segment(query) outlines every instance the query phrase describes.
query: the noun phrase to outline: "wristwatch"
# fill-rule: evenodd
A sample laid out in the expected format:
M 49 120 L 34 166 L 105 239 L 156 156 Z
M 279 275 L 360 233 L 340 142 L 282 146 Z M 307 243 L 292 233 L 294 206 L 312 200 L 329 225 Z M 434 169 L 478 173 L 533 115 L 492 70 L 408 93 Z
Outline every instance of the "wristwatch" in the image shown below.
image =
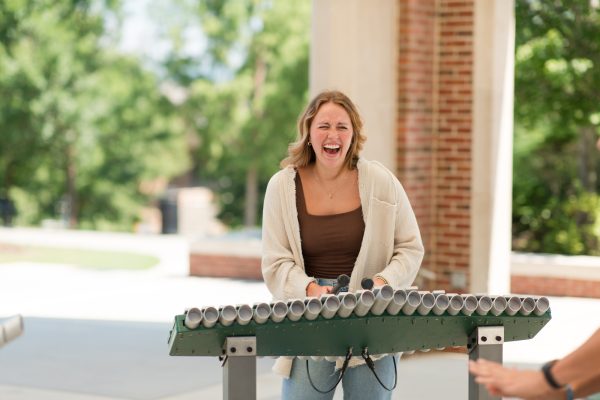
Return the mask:
M 565 387 L 565 385 L 562 385 L 557 382 L 553 375 L 551 371 L 552 366 L 556 363 L 557 360 L 553 360 L 544 364 L 541 369 L 542 372 L 546 381 L 552 388 L 557 389 L 561 389 Z

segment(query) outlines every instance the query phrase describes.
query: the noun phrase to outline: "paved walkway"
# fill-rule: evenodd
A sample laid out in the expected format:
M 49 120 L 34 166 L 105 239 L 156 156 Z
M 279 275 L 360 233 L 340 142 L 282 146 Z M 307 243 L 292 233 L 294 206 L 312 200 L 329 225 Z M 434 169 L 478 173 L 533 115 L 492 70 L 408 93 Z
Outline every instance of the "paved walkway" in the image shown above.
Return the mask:
M 0 264 L 0 318 L 22 313 L 25 318 L 25 335 L 0 349 L 0 400 L 64 400 L 149 399 L 176 400 L 221 398 L 221 370 L 217 360 L 200 357 L 168 357 L 166 343 L 173 316 L 192 306 L 249 303 L 270 299 L 264 283 L 238 280 L 188 277 L 184 274 L 187 248 L 179 238 L 143 237 L 101 234 L 102 240 L 91 240 L 96 248 L 136 249 L 160 256 L 160 266 L 146 271 L 91 270 L 62 265 L 46 265 L 26 263 Z M 508 343 L 504 347 L 505 363 L 538 365 L 546 360 L 563 356 L 580 343 L 600 325 L 600 299 L 551 298 L 553 320 L 532 340 Z M 466 355 L 432 352 L 403 359 L 399 366 L 400 388 L 393 398 L 428 399 L 465 399 L 467 390 Z M 49 233 L 37 231 L 0 229 L 0 243 L 23 243 L 32 240 L 38 244 L 71 246 L 85 236 L 79 247 L 84 247 L 94 235 L 69 232 Z M 263 399 L 279 399 L 280 378 L 269 371 L 272 359 L 260 359 L 258 365 L 258 398 Z

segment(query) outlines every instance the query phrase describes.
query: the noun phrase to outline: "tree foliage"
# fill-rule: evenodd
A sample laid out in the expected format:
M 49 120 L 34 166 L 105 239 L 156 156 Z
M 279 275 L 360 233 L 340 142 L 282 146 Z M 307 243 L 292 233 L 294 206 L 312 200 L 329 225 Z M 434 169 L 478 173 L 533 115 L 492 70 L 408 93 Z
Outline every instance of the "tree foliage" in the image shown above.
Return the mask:
M 72 227 L 130 229 L 141 207 L 148 202 L 149 196 L 140 189 L 141 182 L 174 177 L 186 167 L 185 148 L 181 127 L 177 125 L 173 107 L 160 92 L 157 78 L 141 66 L 139 61 L 118 53 L 108 44 L 104 18 L 106 13 L 118 13 L 118 2 L 17 0 L 0 3 L 0 93 L 0 195 L 9 196 L 16 202 L 19 222 L 29 224 L 62 214 Z
M 278 168 L 279 161 L 285 156 L 288 143 L 294 139 L 296 119 L 306 101 L 308 85 L 309 2 L 304 0 L 297 2 L 257 0 L 229 1 L 220 0 L 179 2 L 180 6 L 189 10 L 189 14 L 198 18 L 187 23 L 199 25 L 207 39 L 206 50 L 198 59 L 181 52 L 174 52 L 167 63 L 169 76 L 181 85 L 187 85 L 188 96 L 179 109 L 188 129 L 194 136 L 196 144 L 191 153 L 194 163 L 193 180 L 211 184 L 220 195 L 222 209 L 221 218 L 231 225 L 244 224 L 248 226 L 257 225 L 264 189 L 269 178 Z M 184 33 L 187 28 L 180 26 L 170 32 Z M 177 35 L 172 41 L 181 42 Z
M 516 0 L 516 17 L 515 136 L 513 200 L 513 247 L 517 250 L 570 254 L 587 254 L 600 255 L 600 154 L 595 144 L 600 135 L 600 15 L 600 9 L 588 0 L 556 1 Z

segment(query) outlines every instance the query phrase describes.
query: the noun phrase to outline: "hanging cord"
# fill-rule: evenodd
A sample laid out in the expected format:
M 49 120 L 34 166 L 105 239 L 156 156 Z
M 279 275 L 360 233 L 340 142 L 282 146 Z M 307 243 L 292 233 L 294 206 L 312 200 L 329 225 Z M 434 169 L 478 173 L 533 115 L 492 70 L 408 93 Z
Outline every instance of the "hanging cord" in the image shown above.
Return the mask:
M 218 357 L 219 359 L 219 361 L 223 362 L 221 363 L 221 367 L 224 367 L 227 361 L 228 361 L 228 357 L 227 355 L 223 355 Z
M 371 358 L 366 347 L 363 350 L 362 354 L 361 354 L 367 365 L 372 372 L 379 383 L 384 389 L 388 391 L 392 391 L 396 388 L 397 384 L 397 367 L 395 358 L 392 354 L 391 356 L 394 366 L 394 384 L 391 389 L 387 387 L 383 383 L 377 374 L 375 370 L 374 362 Z
M 325 391 L 319 390 L 314 384 L 310 376 L 308 358 L 306 361 L 306 368 L 309 381 L 314 390 L 322 394 L 326 394 L 334 390 L 339 384 L 343 377 L 348 366 L 350 360 L 352 356 L 352 346 L 348 350 L 347 354 L 342 367 L 340 375 L 336 383 L 329 390 Z

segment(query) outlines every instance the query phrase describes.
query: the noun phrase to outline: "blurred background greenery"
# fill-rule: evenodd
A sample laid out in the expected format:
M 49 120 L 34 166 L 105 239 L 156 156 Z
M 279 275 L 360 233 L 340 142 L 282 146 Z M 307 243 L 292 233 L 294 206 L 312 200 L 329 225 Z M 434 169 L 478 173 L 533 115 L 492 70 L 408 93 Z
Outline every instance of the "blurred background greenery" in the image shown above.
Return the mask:
M 516 0 L 515 108 L 514 156 L 513 177 L 513 250 L 551 253 L 600 255 L 600 184 L 598 177 L 600 170 L 600 150 L 597 146 L 600 133 L 600 13 L 599 1 L 581 0 L 549 1 L 530 0 Z
M 105 270 L 110 269 L 140 270 L 151 268 L 159 263 L 159 258 L 150 255 L 128 252 L 84 249 L 74 248 L 58 248 L 42 246 L 22 246 L 0 245 L 0 264 L 6 263 L 23 262 L 41 264 L 45 263 L 50 264 L 57 264 Z
M 0 199 L 5 219 L 15 225 L 37 225 L 50 218 L 72 228 L 132 231 L 144 207 L 158 207 L 167 187 L 207 186 L 217 194 L 220 220 L 230 227 L 259 225 L 264 188 L 294 136 L 296 118 L 307 100 L 310 23 L 310 1 L 225 0 L 161 0 L 146 2 L 131 0 L 10 0 L 0 2 Z M 535 252 L 600 255 L 600 152 L 596 145 L 600 132 L 600 9 L 594 0 L 549 1 L 516 0 L 515 121 L 513 199 L 513 250 Z M 143 45 L 156 49 L 154 57 L 132 53 L 122 47 L 130 7 L 142 8 L 153 32 Z
M 68 1 L 17 0 L 0 3 L 0 195 L 4 200 L 5 215 L 10 213 L 9 199 L 15 210 L 14 225 L 37 225 L 47 218 L 60 219 L 70 228 L 131 231 L 145 205 L 157 204 L 166 187 L 207 185 L 218 194 L 221 219 L 230 226 L 257 226 L 262 204 L 261 194 L 295 132 L 295 120 L 306 99 L 308 84 L 308 47 L 310 2 L 237 1 L 158 1 L 141 3 L 154 26 L 146 47 L 159 40 L 168 50 L 159 58 L 138 57 L 118 49 L 127 20 L 125 5 L 140 8 L 140 2 L 77 0 Z M 201 43 L 190 43 L 190 32 L 201 32 L 191 38 Z

